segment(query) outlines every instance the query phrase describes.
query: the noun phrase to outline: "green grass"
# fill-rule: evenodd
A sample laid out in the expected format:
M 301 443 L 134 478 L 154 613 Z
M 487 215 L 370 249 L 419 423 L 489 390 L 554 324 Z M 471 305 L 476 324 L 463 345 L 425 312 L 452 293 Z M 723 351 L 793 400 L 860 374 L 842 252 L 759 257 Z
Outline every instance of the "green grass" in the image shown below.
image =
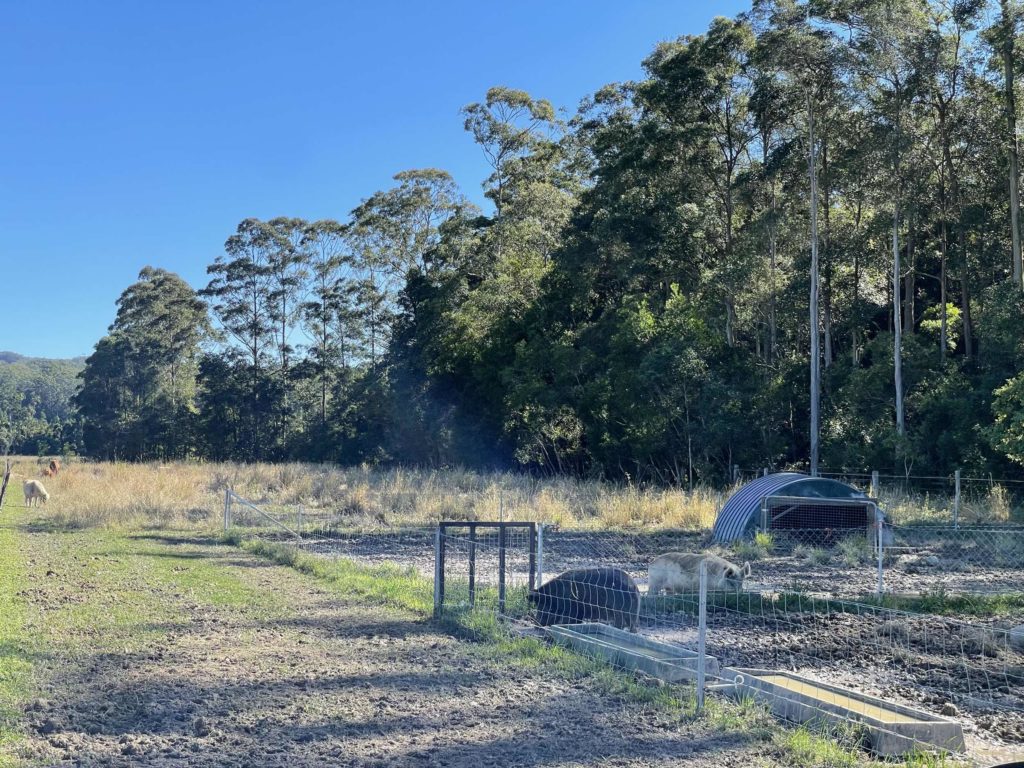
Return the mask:
M 855 768 L 862 760 L 861 756 L 840 745 L 848 741 L 847 736 L 824 731 L 816 731 L 806 727 L 798 727 L 777 733 L 773 741 L 776 747 L 786 758 L 788 764 L 797 768 Z
M 265 557 L 330 584 L 339 591 L 354 597 L 426 615 L 432 613 L 433 587 L 431 582 L 421 577 L 412 567 L 404 568 L 396 565 L 362 566 L 345 559 L 327 559 L 306 554 L 285 543 L 264 541 L 257 539 L 240 541 L 232 537 L 225 537 L 226 541 L 240 545 L 244 549 L 254 554 Z
M 11 508 L 20 501 L 20 488 L 8 487 L 8 498 L 0 527 L 0 766 L 5 768 L 16 765 L 12 752 L 22 738 L 19 726 L 19 720 L 24 704 L 33 693 L 32 660 L 35 644 L 26 624 L 27 612 L 25 601 L 19 594 L 27 585 L 27 577 L 15 527 L 20 515 Z M 12 500 L 13 490 L 18 494 L 18 502 Z
M 879 601 L 873 601 L 878 605 L 900 611 L 958 617 L 973 617 L 996 618 L 1020 614 L 1024 609 L 1024 593 L 982 594 L 960 594 L 948 593 L 942 590 L 935 590 L 915 596 L 886 595 Z

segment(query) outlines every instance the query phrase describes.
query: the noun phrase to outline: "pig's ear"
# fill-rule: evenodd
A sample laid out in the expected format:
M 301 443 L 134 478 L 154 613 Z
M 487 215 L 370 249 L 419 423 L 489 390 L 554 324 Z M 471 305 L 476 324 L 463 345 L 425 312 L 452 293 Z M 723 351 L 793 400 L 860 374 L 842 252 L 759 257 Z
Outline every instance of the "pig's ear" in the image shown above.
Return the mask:
M 749 577 L 751 574 L 751 566 L 749 561 L 745 561 L 743 566 L 742 573 L 744 577 Z

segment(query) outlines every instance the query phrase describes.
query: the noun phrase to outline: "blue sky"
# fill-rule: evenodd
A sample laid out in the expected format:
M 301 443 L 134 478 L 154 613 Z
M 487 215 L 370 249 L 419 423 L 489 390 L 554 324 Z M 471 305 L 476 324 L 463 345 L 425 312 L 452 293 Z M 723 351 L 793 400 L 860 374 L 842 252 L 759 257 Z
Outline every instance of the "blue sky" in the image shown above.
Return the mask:
M 536 2 L 186 2 L 7 2 L 0 56 L 0 299 L 5 310 L 0 329 L 0 348 L 36 356 L 64 357 L 88 353 L 113 319 L 117 297 L 146 264 L 176 271 L 197 288 L 206 284 L 205 267 L 220 253 L 224 240 L 244 217 L 343 218 L 361 199 L 390 184 L 392 175 L 407 168 L 440 167 L 451 172 L 467 194 L 480 201 L 480 181 L 487 175 L 481 157 L 461 125 L 460 107 L 481 99 L 492 84 L 521 88 L 573 111 L 581 98 L 606 83 L 638 78 L 641 62 L 658 41 L 704 31 L 712 17 L 745 11 L 750 2 L 583 0 Z

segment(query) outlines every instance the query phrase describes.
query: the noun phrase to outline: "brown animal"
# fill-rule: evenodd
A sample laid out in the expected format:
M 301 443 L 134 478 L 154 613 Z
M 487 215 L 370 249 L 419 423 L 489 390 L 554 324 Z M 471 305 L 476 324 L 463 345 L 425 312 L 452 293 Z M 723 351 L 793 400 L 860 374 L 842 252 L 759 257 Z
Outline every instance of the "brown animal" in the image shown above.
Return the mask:
M 49 468 L 45 468 L 42 473 L 44 477 L 50 477 L 54 474 L 53 473 Z
M 49 465 L 49 469 L 53 476 L 55 476 L 58 474 L 61 467 L 61 463 L 59 459 L 54 458 L 50 460 Z

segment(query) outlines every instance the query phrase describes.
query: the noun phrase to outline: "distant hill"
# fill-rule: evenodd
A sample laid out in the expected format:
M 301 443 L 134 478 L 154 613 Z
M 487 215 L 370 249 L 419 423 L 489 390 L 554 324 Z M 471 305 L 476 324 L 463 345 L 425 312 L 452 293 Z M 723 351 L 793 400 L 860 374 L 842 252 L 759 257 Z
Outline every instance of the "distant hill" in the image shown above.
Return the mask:
M 29 357 L 10 351 L 0 351 L 0 452 L 6 449 L 16 452 L 60 452 L 68 440 L 67 428 L 75 416 L 71 400 L 78 387 L 77 375 L 83 369 L 85 358 L 55 359 Z

